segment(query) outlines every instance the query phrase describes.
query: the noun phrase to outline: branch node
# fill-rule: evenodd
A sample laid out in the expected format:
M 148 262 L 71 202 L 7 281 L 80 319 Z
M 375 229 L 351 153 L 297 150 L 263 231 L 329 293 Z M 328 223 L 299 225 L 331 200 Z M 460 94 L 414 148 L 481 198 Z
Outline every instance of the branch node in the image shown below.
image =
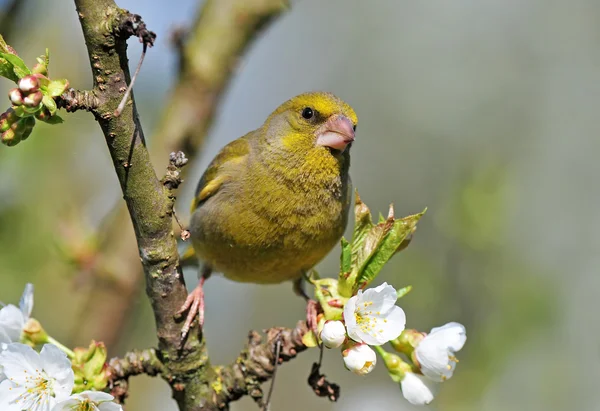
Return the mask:
M 146 25 L 141 16 L 137 14 L 127 13 L 118 26 L 115 35 L 126 39 L 132 36 L 138 37 L 139 41 L 145 45 L 152 47 L 156 38 L 156 34 L 152 31 L 148 30 Z
M 72 88 L 68 88 L 60 97 L 56 98 L 57 108 L 63 108 L 68 112 L 74 112 L 78 110 L 85 110 L 91 112 L 98 108 L 100 104 L 98 97 L 91 91 L 84 90 L 82 91 Z
M 181 169 L 187 164 L 188 160 L 184 153 L 181 151 L 176 152 L 172 152 L 170 155 L 169 162 L 166 173 L 162 180 L 162 184 L 170 190 L 177 189 L 182 182 L 181 175 Z

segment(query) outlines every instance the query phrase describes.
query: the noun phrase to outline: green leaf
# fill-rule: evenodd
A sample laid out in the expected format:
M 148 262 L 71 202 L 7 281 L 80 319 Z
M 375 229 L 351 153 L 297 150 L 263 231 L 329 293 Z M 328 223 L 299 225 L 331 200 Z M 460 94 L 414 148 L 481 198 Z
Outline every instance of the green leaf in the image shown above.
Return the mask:
M 18 82 L 19 78 L 15 73 L 13 69 L 13 64 L 9 62 L 9 61 L 2 57 L 0 57 L 0 76 L 4 77 L 15 82 L 16 83 Z
M 66 89 L 68 88 L 69 84 L 68 80 L 64 79 L 60 79 L 62 80 L 54 80 L 49 83 L 47 87 L 47 94 L 51 96 L 52 97 L 57 97 L 63 94 Z
M 52 97 L 45 95 L 44 96 L 42 100 L 42 103 L 49 111 L 52 116 L 56 113 L 57 109 L 57 107 L 56 103 Z
M 368 259 L 364 261 L 362 266 L 359 271 L 356 281 L 356 289 L 364 287 L 370 283 L 377 275 L 383 267 L 393 256 L 401 246 L 406 238 L 413 233 L 416 228 L 416 224 L 425 212 L 426 211 L 394 221 L 393 213 L 385 223 L 377 225 L 384 231 L 383 237 L 378 233 L 372 234 L 377 244 L 371 253 Z M 392 224 L 389 230 L 385 230 L 385 226 Z M 367 246 L 367 240 L 364 245 Z
M 44 120 L 45 123 L 53 125 L 57 124 L 61 124 L 65 121 L 58 115 L 56 114 L 46 119 L 48 120 Z
M 5 41 L 2 35 L 0 33 L 0 53 L 5 53 L 14 54 L 13 50 Z
M 13 70 L 14 74 L 18 76 L 19 79 L 28 75 L 32 73 L 21 58 L 14 54 L 8 53 L 0 53 L 0 57 L 10 62 L 13 66 Z
M 369 209 L 361 200 L 357 190 L 355 191 L 355 225 L 352 238 L 352 254 L 356 255 L 358 250 L 361 246 L 364 239 L 369 231 L 373 226 L 371 214 Z
M 341 274 L 345 274 L 351 272 L 352 257 L 350 244 L 348 242 L 345 238 L 341 238 L 341 246 L 342 250 L 341 257 Z
M 310 348 L 317 347 L 318 345 L 318 341 L 313 331 L 311 330 L 310 330 L 302 336 L 302 342 L 306 347 Z

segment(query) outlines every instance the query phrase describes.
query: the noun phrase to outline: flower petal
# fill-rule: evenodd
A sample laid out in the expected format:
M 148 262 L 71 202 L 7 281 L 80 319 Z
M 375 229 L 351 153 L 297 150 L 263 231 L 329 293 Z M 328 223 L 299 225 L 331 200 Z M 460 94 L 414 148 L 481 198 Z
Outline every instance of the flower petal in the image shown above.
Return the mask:
M 38 354 L 30 347 L 24 344 L 16 343 L 12 343 L 7 346 L 6 350 L 0 353 L 0 364 L 3 368 L 3 372 L 6 376 L 17 384 L 21 384 L 28 387 L 31 381 L 30 377 L 36 374 L 43 369 L 42 363 Z
M 434 398 L 437 386 L 433 383 L 422 376 L 408 372 L 401 382 L 401 387 L 403 395 L 408 402 L 414 405 L 425 405 L 430 403 Z
M 50 344 L 45 344 L 40 352 L 40 356 L 44 369 L 49 377 L 53 378 L 57 381 L 54 390 L 55 394 L 58 401 L 68 397 L 71 393 L 74 383 L 74 375 L 70 362 L 65 353 L 55 346 Z
M 394 305 L 385 317 L 377 323 L 384 326 L 378 330 L 381 330 L 380 337 L 382 339 L 386 342 L 398 338 L 404 329 L 406 322 L 406 317 L 403 309 L 399 307 Z
M 33 284 L 27 283 L 24 290 L 19 303 L 19 307 L 23 315 L 25 321 L 30 318 L 33 307 L 34 299 L 34 288 Z
M 435 339 L 439 341 L 443 341 L 446 346 L 454 353 L 461 350 L 466 341 L 466 329 L 462 324 L 455 322 L 451 322 L 439 327 L 433 328 L 427 337 L 431 339 Z
M 81 402 L 79 399 L 72 397 L 67 399 L 56 404 L 52 409 L 52 411 L 70 411 L 77 410 Z
M 344 307 L 343 316 L 345 322 L 349 337 L 354 341 L 361 342 L 360 337 L 357 333 L 357 326 L 355 314 L 356 307 L 356 303 L 358 299 L 358 296 L 352 296 L 346 303 Z
M 5 380 L 0 383 L 0 409 L 8 411 L 10 410 L 21 411 L 19 406 L 14 403 L 19 396 L 25 392 L 25 388 L 22 386 L 17 386 L 8 380 Z
M 12 342 L 19 342 L 22 330 L 25 323 L 25 320 L 21 311 L 15 306 L 10 304 L 0 309 L 0 327 L 8 336 Z
M 448 351 L 445 346 L 438 344 L 437 341 L 429 339 L 426 336 L 415 349 L 415 354 L 423 374 L 435 381 L 441 382 L 451 377 L 455 367 L 455 363 L 450 361 Z
M 372 303 L 369 307 L 370 311 L 385 313 L 393 307 L 397 300 L 397 294 L 394 287 L 384 282 L 384 283 L 377 287 L 368 289 L 361 294 L 359 294 L 357 305 L 360 309 L 360 303 Z
M 114 397 L 110 394 L 104 392 L 87 390 L 82 392 L 78 394 L 77 395 L 78 398 L 84 399 L 86 398 L 94 402 L 99 403 L 109 401 L 113 401 Z
M 122 406 L 113 402 L 102 402 L 98 407 L 99 411 L 123 411 Z

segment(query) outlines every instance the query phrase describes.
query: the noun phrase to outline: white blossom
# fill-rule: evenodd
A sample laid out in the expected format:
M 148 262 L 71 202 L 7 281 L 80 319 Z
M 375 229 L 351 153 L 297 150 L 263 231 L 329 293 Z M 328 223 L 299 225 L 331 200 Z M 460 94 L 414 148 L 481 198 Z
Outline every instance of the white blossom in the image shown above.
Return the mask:
M 40 411 L 50 411 L 55 404 L 68 398 L 74 385 L 74 374 L 71 368 L 71 363 L 63 352 L 55 346 L 48 344 L 44 345 L 39 354 L 26 344 L 12 343 L 0 355 L 0 364 L 6 377 L 0 384 L 0 411 L 19 411 L 23 410 Z
M 422 373 L 432 380 L 440 382 L 452 377 L 458 359 L 453 355 L 462 348 L 466 340 L 466 330 L 463 325 L 455 322 L 452 322 L 440 327 L 433 328 L 429 334 L 419 343 L 415 349 L 415 354 Z
M 345 341 L 346 337 L 346 328 L 344 324 L 340 321 L 327 321 L 324 325 L 320 335 L 322 341 L 326 348 L 337 348 Z
M 359 290 L 356 296 L 351 297 L 344 306 L 344 317 L 349 337 L 358 342 L 363 342 L 370 345 L 382 345 L 389 341 L 398 337 L 404 329 L 406 321 L 405 313 L 401 308 L 395 305 L 397 298 L 396 290 L 390 285 L 385 283 L 375 288 L 368 289 L 365 291 Z
M 367 344 L 359 344 L 343 351 L 343 357 L 346 368 L 358 375 L 365 375 L 372 371 L 376 364 L 376 354 Z
M 33 293 L 34 289 L 33 284 L 28 283 L 25 288 L 20 300 L 18 309 L 15 305 L 9 304 L 0 309 L 0 344 L 4 342 L 4 344 L 8 338 L 8 342 L 19 342 L 23 328 L 29 319 L 33 308 Z
M 414 405 L 425 405 L 430 403 L 434 399 L 436 388 L 437 388 L 435 383 L 420 375 L 411 372 L 407 372 L 401 382 L 401 387 L 403 395 L 407 401 Z
M 74 394 L 69 398 L 57 404 L 51 411 L 122 411 L 122 406 L 113 402 L 114 398 L 113 396 L 107 393 L 96 391 L 85 391 L 78 394 Z

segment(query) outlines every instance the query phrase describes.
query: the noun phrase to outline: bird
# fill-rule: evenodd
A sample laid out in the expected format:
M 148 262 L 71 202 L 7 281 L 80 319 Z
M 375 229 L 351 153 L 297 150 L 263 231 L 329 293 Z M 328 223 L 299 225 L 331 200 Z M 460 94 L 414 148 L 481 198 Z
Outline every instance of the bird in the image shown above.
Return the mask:
M 189 294 L 177 315 L 188 313 L 181 332 L 184 339 L 197 315 L 202 326 L 204 320 L 204 282 L 214 272 L 220 272 L 228 279 L 239 282 L 270 284 L 292 281 L 296 292 L 308 298 L 302 290 L 302 276 L 325 257 L 341 238 L 347 225 L 352 193 L 349 171 L 350 163 L 350 148 L 354 141 L 358 118 L 352 107 L 331 92 L 308 92 L 294 97 L 282 104 L 270 114 L 262 126 L 224 146 L 209 165 L 199 181 L 192 204 L 192 213 L 189 226 L 193 251 L 203 264 L 197 287 Z

